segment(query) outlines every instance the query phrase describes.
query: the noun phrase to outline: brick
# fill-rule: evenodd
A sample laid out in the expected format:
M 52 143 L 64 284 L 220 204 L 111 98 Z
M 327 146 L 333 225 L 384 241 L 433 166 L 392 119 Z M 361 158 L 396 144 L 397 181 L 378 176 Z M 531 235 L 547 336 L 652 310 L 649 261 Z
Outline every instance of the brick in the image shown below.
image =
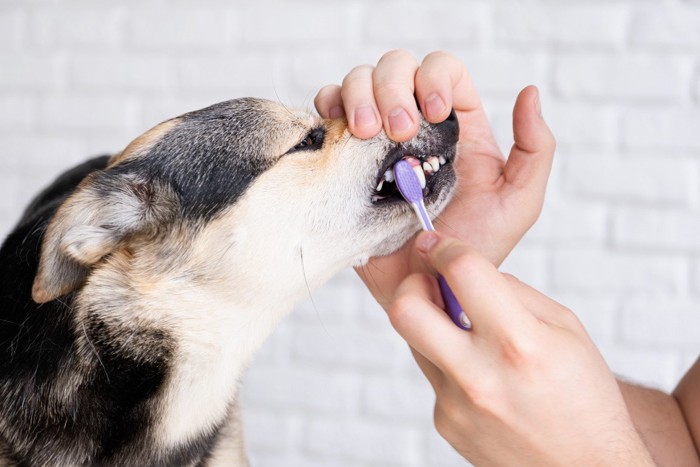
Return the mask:
M 291 441 L 294 425 L 293 421 L 282 415 L 277 411 L 263 410 L 249 407 L 244 396 L 241 406 L 244 430 L 246 435 L 246 442 L 247 448 L 251 451 L 259 450 L 268 453 L 275 453 L 284 452 Z
M 609 366 L 616 375 L 627 381 L 667 391 L 671 391 L 678 382 L 677 373 L 679 358 L 674 352 L 657 348 L 643 348 L 619 345 L 602 346 L 600 350 Z
M 393 3 L 373 5 L 371 9 L 366 10 L 363 25 L 366 30 L 366 40 L 372 43 L 387 44 L 387 47 L 404 47 L 415 44 L 423 49 L 431 50 L 449 47 L 463 47 L 476 44 L 479 38 L 479 32 L 486 19 L 485 10 L 481 4 L 451 0 L 433 4 L 414 2 L 410 8 L 399 8 Z M 420 23 L 416 24 L 416 18 L 420 18 Z
M 593 248 L 569 248 L 554 252 L 551 275 L 554 286 L 566 292 L 617 293 L 634 293 L 650 295 L 683 291 L 686 287 L 687 273 L 688 266 L 683 258 L 666 255 L 656 255 L 626 252 L 610 251 Z
M 36 42 L 41 46 L 48 49 L 58 46 L 68 46 L 72 48 L 82 48 L 99 49 L 103 51 L 105 47 L 116 47 L 122 44 L 124 40 L 124 29 L 125 11 L 123 7 L 115 6 L 105 6 L 95 7 L 86 5 L 80 6 L 63 5 L 59 8 L 43 8 L 37 11 L 32 20 L 32 32 Z
M 313 323 L 347 324 L 353 321 L 355 316 L 358 312 L 358 308 L 360 303 L 358 295 L 357 284 L 349 284 L 339 280 L 331 280 L 329 283 L 311 293 L 311 299 L 308 299 L 298 307 L 292 317 L 292 319 L 302 322 Z
M 18 55 L 8 54 L 3 57 L 2 73 L 0 73 L 0 89 L 6 90 L 41 90 L 54 89 L 58 87 L 62 81 L 63 71 L 59 58 L 55 55 L 44 55 L 32 53 L 23 53 Z
M 559 293 L 555 291 L 552 293 L 547 293 L 547 295 L 572 311 L 579 319 L 594 342 L 598 345 L 609 345 L 615 342 L 618 337 L 619 306 L 617 300 L 613 294 L 605 294 L 601 293 L 593 294 L 569 293 Z
M 126 98 L 112 97 L 87 97 L 73 96 L 59 97 L 46 98 L 40 105 L 40 123 L 43 128 L 54 130 L 93 131 L 123 131 L 128 127 L 129 103 Z
M 565 178 L 567 189 L 579 196 L 596 197 L 605 199 L 630 200 L 649 202 L 688 204 L 696 198 L 697 180 L 697 169 L 693 161 L 677 158 L 632 157 L 627 158 L 592 156 L 580 156 L 566 159 Z
M 18 8 L 9 8 L 0 10 L 0 50 L 20 50 L 26 41 L 26 32 L 27 28 L 26 23 L 26 13 Z
M 694 109 L 674 109 L 636 109 L 623 112 L 621 123 L 621 134 L 623 144 L 629 148 L 686 149 L 700 150 L 700 134 L 697 130 L 700 126 L 700 110 Z
M 292 343 L 292 357 L 298 362 L 311 363 L 315 365 L 332 366 L 342 365 L 347 368 L 354 368 L 375 371 L 382 371 L 396 367 L 402 357 L 405 344 L 403 340 L 393 332 L 380 333 L 363 332 L 346 327 L 324 326 L 314 326 L 298 327 Z
M 682 61 L 666 56 L 650 56 L 641 54 L 616 56 L 599 54 L 583 54 L 560 56 L 555 64 L 554 79 L 556 88 L 563 96 L 596 99 L 609 99 L 632 100 L 636 102 L 675 101 L 683 98 L 687 87 L 684 67 Z
M 674 251 L 687 253 L 700 251 L 700 213 L 696 211 L 675 209 L 653 209 L 627 208 L 616 213 L 614 224 L 613 239 L 619 245 L 640 247 L 647 249 L 661 249 L 667 251 Z
M 0 132 L 23 130 L 29 130 L 35 125 L 37 110 L 37 103 L 36 99 L 30 97 L 13 95 L 0 95 Z
M 371 53 L 349 51 L 339 55 L 336 48 L 331 47 L 315 51 L 313 61 L 305 54 L 294 54 L 290 59 L 291 77 L 296 87 L 304 94 L 308 94 L 307 102 L 312 106 L 315 92 L 323 86 L 333 83 L 340 84 L 347 73 L 357 65 L 374 61 L 378 59 L 383 51 L 378 51 L 376 57 Z
M 579 245 L 590 244 L 599 244 L 603 242 L 606 236 L 608 222 L 608 209 L 604 202 L 582 201 L 569 198 L 556 202 L 554 194 L 550 191 L 549 200 L 545 202 L 541 216 L 525 237 L 526 242 L 544 243 L 549 244 L 553 242 Z
M 388 332 L 391 327 L 388 317 L 383 308 L 379 305 L 374 297 L 365 289 L 363 285 L 358 284 L 356 288 L 356 292 L 359 297 L 359 310 L 355 317 L 358 321 L 357 325 L 363 328 L 370 329 L 379 332 Z
M 700 47 L 700 5 L 678 5 L 670 4 L 661 9 L 657 6 L 646 5 L 636 10 L 633 16 L 631 26 L 631 43 L 638 46 L 689 47 Z
M 569 147 L 577 148 L 586 147 L 612 147 L 618 138 L 617 121 L 617 116 L 613 108 L 607 105 L 584 104 L 550 99 L 545 99 L 542 104 L 544 116 L 557 140 L 557 145 L 560 151 Z
M 697 346 L 698 338 L 698 330 L 700 330 L 700 313 L 697 302 L 687 299 L 672 297 L 650 299 L 628 299 L 623 302 L 621 310 L 623 339 L 632 344 L 668 348 L 683 346 L 692 347 Z M 685 330 L 693 330 L 696 332 L 689 332 Z
M 313 369 L 305 369 L 298 366 L 290 368 L 269 365 L 264 367 L 256 364 L 251 369 L 246 376 L 244 382 L 244 399 L 253 406 L 268 409 L 290 409 L 303 410 L 309 413 L 327 413 L 344 414 L 355 413 L 359 404 L 360 382 L 356 375 L 341 371 L 328 371 L 321 373 Z M 276 381 L 275 385 L 267 383 L 271 381 Z
M 433 467 L 463 467 L 472 465 L 473 464 L 466 463 L 463 457 L 443 438 L 439 434 L 434 428 L 428 433 L 427 452 L 428 463 L 424 464 Z
M 176 71 L 174 62 L 168 59 L 151 56 L 144 56 L 120 54 L 83 54 L 71 56 L 68 67 L 70 84 L 81 91 L 88 90 L 120 90 L 156 92 L 165 92 L 172 89 L 176 80 Z
M 166 12 L 163 8 L 151 7 L 138 7 L 130 10 L 127 19 L 127 43 L 139 50 L 149 49 L 170 48 L 195 49 L 223 47 L 228 41 L 226 10 L 213 5 L 207 5 L 202 7 L 169 5 Z
M 546 82 L 547 64 L 543 55 L 533 52 L 493 51 L 464 54 L 458 57 L 465 63 L 478 91 L 490 96 L 503 96 L 507 97 L 506 109 L 507 115 L 510 115 L 515 98 L 520 90 L 529 84 Z
M 628 18 L 628 6 L 623 4 L 540 5 L 534 4 L 509 4 L 494 9 L 493 22 L 495 29 L 495 36 L 497 43 L 518 47 L 525 45 L 545 45 L 610 46 L 621 46 L 625 40 Z
M 330 460 L 353 460 L 363 462 L 367 465 L 380 465 L 393 466 L 414 465 L 413 460 L 418 457 L 419 447 L 416 433 L 408 427 L 374 423 L 368 423 L 363 420 L 355 420 L 351 422 L 335 420 L 331 421 L 319 420 L 310 422 L 305 447 L 310 453 L 323 456 Z
M 10 170 L 28 170 L 40 167 L 47 167 L 52 170 L 74 165 L 86 159 L 88 154 L 84 137 L 79 136 L 40 134 L 40 138 L 29 135 L 7 135 L 0 139 L 0 164 Z
M 513 252 L 507 257 L 500 269 L 502 271 L 513 275 L 522 281 L 535 288 L 539 289 L 545 286 L 548 282 L 547 271 L 548 267 L 547 254 L 542 248 L 532 247 L 527 247 L 521 244 L 515 248 Z
M 180 83 L 183 89 L 189 90 L 210 89 L 214 88 L 228 90 L 245 88 L 246 89 L 273 88 L 276 76 L 284 76 L 280 71 L 279 61 L 268 56 L 256 54 L 238 54 L 235 60 L 223 55 L 187 57 L 179 60 L 177 66 Z
M 354 16 L 354 5 L 348 4 L 298 3 L 274 2 L 274 14 L 270 14 L 270 5 L 261 3 L 249 5 L 244 11 L 242 17 L 243 40 L 245 45 L 259 45 L 272 46 L 278 48 L 283 43 L 285 47 L 291 44 L 317 44 L 322 47 L 334 43 L 340 43 L 345 40 L 351 38 L 356 31 L 352 27 L 355 22 L 346 20 Z M 312 55 L 307 59 L 314 60 Z M 259 18 L 266 18 L 262 22 Z
M 0 210 L 2 220 L 7 220 L 9 224 L 14 224 L 19 218 L 22 208 L 20 207 L 22 202 L 21 197 L 21 182 L 20 178 L 16 176 L 13 168 L 9 167 L 0 167 L 0 171 L 3 175 L 3 181 L 0 185 Z M 0 235 L 4 235 L 7 230 L 0 230 Z M 11 225 L 6 225 L 8 231 Z
M 402 377 L 394 376 L 389 378 L 385 377 L 379 377 L 365 378 L 362 390 L 362 406 L 368 415 L 379 420 L 384 420 L 431 423 L 432 419 L 432 412 L 435 395 L 428 381 L 424 378 L 417 380 Z

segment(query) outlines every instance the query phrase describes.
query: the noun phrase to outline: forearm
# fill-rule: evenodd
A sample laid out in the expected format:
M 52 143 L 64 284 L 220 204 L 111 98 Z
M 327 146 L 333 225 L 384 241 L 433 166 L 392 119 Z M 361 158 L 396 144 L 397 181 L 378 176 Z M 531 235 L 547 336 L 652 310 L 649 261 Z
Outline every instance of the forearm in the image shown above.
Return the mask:
M 695 444 L 696 453 L 700 458 L 700 357 L 682 379 L 674 391 L 673 395 L 678 402 L 681 411 L 684 417 Z
M 635 427 L 658 466 L 686 467 L 700 467 L 700 461 L 690 432 L 682 411 L 675 397 L 660 391 L 633 385 L 618 380 L 619 385 Z

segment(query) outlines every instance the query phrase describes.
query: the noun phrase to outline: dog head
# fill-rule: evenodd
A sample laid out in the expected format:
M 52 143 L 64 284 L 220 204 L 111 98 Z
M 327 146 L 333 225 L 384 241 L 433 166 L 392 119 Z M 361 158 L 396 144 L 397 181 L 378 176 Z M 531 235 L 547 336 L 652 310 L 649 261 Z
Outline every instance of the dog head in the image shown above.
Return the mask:
M 294 274 L 299 278 L 290 288 L 320 284 L 341 268 L 364 263 L 371 256 L 389 254 L 405 243 L 419 226 L 409 205 L 403 201 L 391 181 L 381 183 L 395 162 L 409 154 L 423 159 L 429 165 L 425 195 L 427 210 L 436 216 L 448 201 L 457 180 L 453 168 L 458 131 L 456 117 L 436 125 L 422 121 L 417 138 L 400 144 L 390 141 L 384 133 L 364 141 L 351 136 L 343 119 L 327 120 L 268 101 L 248 98 L 224 102 L 168 120 L 141 136 L 110 161 L 107 169 L 90 174 L 56 212 L 44 236 L 39 268 L 33 287 L 33 300 L 43 303 L 80 288 L 96 270 L 109 266 L 111 257 L 120 256 L 121 263 L 148 257 L 150 274 L 161 274 L 164 268 L 177 269 L 186 263 L 200 280 L 255 287 L 279 283 Z

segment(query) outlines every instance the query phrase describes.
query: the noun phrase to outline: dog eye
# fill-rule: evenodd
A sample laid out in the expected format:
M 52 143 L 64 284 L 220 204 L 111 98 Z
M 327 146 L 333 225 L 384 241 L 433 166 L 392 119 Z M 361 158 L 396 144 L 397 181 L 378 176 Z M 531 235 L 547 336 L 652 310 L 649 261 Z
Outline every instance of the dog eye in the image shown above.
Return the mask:
M 301 142 L 292 148 L 288 153 L 291 153 L 299 151 L 312 150 L 316 150 L 320 149 L 323 145 L 325 133 L 322 128 L 315 128 L 310 131 L 304 138 Z

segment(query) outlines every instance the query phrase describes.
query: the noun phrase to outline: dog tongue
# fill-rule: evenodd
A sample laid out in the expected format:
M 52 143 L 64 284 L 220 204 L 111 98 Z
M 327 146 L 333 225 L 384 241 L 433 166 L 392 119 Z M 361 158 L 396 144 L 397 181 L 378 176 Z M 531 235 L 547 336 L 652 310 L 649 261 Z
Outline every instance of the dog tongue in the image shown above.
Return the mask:
M 421 163 L 419 159 L 410 155 L 406 155 L 402 160 L 409 164 L 415 173 L 422 189 L 426 187 L 426 176 Z
M 402 159 L 407 162 L 414 168 L 418 166 L 422 166 L 420 160 L 411 155 L 407 155 Z

